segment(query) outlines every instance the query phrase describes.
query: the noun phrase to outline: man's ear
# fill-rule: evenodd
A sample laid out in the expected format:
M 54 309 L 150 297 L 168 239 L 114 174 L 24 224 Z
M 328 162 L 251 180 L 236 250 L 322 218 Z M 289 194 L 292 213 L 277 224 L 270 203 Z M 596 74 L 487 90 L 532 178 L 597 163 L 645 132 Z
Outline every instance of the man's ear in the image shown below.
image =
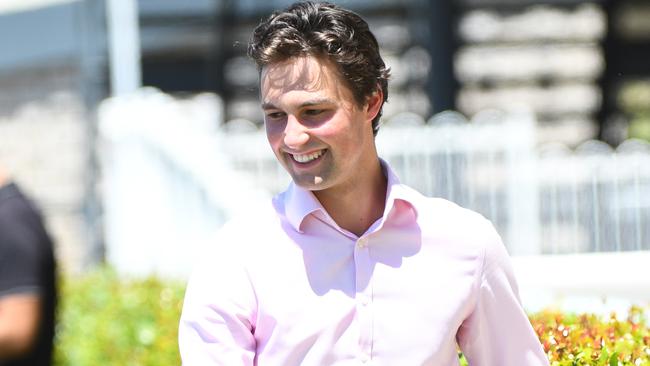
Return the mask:
M 368 120 L 372 121 L 378 114 L 382 106 L 383 102 L 383 91 L 378 87 L 368 98 L 365 106 Z

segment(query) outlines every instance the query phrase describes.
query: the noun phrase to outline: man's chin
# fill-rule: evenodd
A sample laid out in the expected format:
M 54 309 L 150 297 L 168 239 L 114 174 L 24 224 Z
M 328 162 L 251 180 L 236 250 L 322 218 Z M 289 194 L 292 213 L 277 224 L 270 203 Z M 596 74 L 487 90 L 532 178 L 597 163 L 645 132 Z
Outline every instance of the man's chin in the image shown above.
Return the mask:
M 292 175 L 292 179 L 295 184 L 300 187 L 312 191 L 317 191 L 325 189 L 324 179 L 320 176 L 310 175 Z

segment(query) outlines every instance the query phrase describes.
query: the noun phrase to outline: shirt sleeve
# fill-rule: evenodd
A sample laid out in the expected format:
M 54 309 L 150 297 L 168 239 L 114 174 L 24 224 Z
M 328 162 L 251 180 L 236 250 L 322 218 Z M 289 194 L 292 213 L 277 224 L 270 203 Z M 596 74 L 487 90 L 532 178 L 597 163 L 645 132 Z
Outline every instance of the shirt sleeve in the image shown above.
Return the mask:
M 488 242 L 485 249 L 482 272 L 478 281 L 474 307 L 470 314 L 461 325 L 457 337 L 458 343 L 470 366 L 548 366 L 549 362 L 524 310 L 519 298 L 517 285 L 509 258 L 501 239 L 489 223 Z
M 31 211 L 20 196 L 4 203 L 0 209 L 0 298 L 9 295 L 31 293 L 37 294 L 42 291 L 44 280 L 42 270 L 46 247 L 43 242 L 48 239 L 43 232 L 42 228 L 37 221 L 37 215 Z
M 246 270 L 235 251 L 227 249 L 235 245 L 223 241 L 228 240 L 224 235 L 220 235 L 215 247 L 202 261 L 191 275 L 186 291 L 179 329 L 179 347 L 183 365 L 253 365 L 255 356 L 256 342 L 253 334 L 257 304 L 255 295 Z

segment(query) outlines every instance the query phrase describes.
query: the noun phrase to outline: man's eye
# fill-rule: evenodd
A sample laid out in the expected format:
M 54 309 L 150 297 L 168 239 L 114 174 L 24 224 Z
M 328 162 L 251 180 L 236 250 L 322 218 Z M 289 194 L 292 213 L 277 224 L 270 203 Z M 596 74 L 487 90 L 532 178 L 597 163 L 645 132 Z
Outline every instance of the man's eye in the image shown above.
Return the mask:
M 273 113 L 269 113 L 265 116 L 269 119 L 279 119 L 283 117 L 284 115 L 284 113 L 280 112 L 271 112 Z
M 310 109 L 305 111 L 305 114 L 309 116 L 316 116 L 324 112 L 324 110 L 322 109 Z

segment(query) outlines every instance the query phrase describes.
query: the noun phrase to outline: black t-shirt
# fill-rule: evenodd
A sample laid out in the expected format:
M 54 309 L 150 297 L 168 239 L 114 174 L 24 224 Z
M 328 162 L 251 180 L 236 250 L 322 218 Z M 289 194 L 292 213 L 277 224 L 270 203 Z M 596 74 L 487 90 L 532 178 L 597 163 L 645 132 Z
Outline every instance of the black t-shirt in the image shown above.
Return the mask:
M 52 242 L 45 229 L 40 215 L 34 207 L 21 192 L 14 183 L 0 187 L 0 298 L 9 295 L 31 293 L 39 295 L 42 302 L 41 323 L 37 340 L 29 354 L 21 358 L 4 361 L 0 359 L 0 366 L 40 366 L 51 365 L 55 319 L 56 297 L 56 273 Z

